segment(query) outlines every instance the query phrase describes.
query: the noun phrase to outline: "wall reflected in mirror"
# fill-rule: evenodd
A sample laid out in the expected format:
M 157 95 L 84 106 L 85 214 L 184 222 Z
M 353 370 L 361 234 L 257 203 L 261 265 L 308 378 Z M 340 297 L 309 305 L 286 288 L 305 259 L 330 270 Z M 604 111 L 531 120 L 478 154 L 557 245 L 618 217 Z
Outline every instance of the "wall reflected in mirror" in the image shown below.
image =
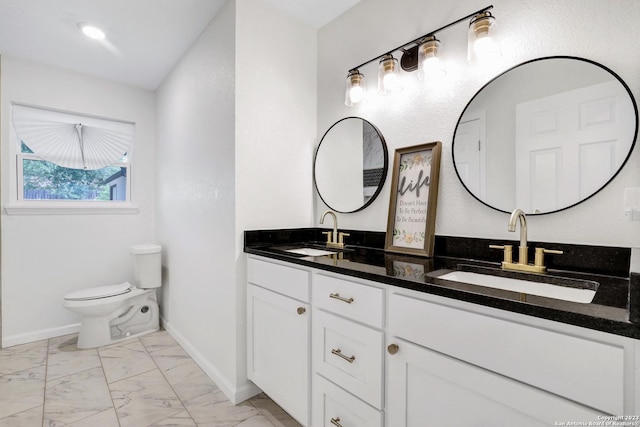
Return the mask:
M 325 133 L 317 149 L 314 161 L 314 182 L 319 195 L 323 202 L 331 209 L 337 212 L 348 213 L 359 211 L 372 203 L 381 191 L 385 180 L 388 168 L 388 154 L 386 144 L 382 135 L 376 127 L 365 119 L 354 117 L 347 117 L 333 124 Z
M 486 84 L 470 101 L 461 115 L 454 134 L 453 157 L 457 174 L 464 186 L 476 199 L 495 209 L 506 212 L 521 208 L 528 214 L 541 214 L 555 212 L 576 205 L 595 194 L 613 179 L 626 162 L 634 146 L 638 127 L 638 116 L 636 103 L 626 84 L 611 70 L 592 61 L 571 57 L 549 57 L 526 62 L 507 71 Z

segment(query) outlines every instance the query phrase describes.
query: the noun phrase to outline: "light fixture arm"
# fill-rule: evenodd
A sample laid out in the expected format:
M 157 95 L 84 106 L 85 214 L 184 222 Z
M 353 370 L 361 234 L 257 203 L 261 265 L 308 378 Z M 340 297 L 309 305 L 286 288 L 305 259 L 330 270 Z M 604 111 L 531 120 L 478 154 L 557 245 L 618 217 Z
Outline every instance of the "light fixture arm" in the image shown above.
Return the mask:
M 429 36 L 432 36 L 441 31 L 459 23 L 474 17 L 474 16 L 492 9 L 494 5 L 490 5 L 486 7 L 479 10 L 441 27 L 435 30 L 425 34 L 413 40 L 403 44 L 391 50 L 369 60 L 357 66 L 350 69 L 349 72 L 356 71 L 362 67 L 382 58 L 386 55 L 390 55 L 394 52 L 401 50 L 404 52 L 408 52 L 404 48 L 413 44 L 417 46 L 423 39 Z

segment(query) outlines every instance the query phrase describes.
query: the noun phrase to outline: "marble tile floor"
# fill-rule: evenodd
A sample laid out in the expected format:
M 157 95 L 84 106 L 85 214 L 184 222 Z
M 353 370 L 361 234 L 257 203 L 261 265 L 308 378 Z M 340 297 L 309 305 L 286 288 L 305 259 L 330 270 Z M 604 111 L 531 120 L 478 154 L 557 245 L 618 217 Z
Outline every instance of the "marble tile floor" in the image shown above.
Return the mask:
M 262 394 L 235 406 L 166 331 L 160 331 L 96 349 L 81 350 L 76 347 L 77 335 L 70 335 L 7 348 L 0 350 L 0 427 L 56 427 L 60 426 L 91 427 L 199 426 L 204 427 L 301 427 L 298 423 L 266 396 Z

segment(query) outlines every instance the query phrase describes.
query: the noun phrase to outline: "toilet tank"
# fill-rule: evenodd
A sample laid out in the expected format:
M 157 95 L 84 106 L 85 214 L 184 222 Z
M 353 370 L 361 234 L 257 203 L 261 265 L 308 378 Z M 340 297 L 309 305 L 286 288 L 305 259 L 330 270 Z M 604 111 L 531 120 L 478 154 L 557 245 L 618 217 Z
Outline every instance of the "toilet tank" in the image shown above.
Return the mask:
M 161 286 L 161 246 L 152 244 L 133 245 L 131 248 L 136 286 L 143 289 L 158 288 Z

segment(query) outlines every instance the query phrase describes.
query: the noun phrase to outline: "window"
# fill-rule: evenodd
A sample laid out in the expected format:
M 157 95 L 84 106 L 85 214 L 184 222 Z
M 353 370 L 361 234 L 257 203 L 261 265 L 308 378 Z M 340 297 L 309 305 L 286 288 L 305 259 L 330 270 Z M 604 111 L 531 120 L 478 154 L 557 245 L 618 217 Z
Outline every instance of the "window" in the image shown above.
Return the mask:
M 133 123 L 117 121 L 14 104 L 12 110 L 15 138 L 16 166 L 15 170 L 16 192 L 12 197 L 19 205 L 40 206 L 49 206 L 53 204 L 60 206 L 105 206 L 130 202 L 130 171 L 131 165 L 129 153 L 133 145 L 134 127 Z
M 126 173 L 128 166 L 126 162 L 126 157 L 122 157 L 122 163 L 93 170 L 68 168 L 40 159 L 22 142 L 21 146 L 22 150 L 18 158 L 18 182 L 22 182 L 22 194 L 18 196 L 18 200 L 45 200 L 116 201 L 126 201 L 127 188 Z

